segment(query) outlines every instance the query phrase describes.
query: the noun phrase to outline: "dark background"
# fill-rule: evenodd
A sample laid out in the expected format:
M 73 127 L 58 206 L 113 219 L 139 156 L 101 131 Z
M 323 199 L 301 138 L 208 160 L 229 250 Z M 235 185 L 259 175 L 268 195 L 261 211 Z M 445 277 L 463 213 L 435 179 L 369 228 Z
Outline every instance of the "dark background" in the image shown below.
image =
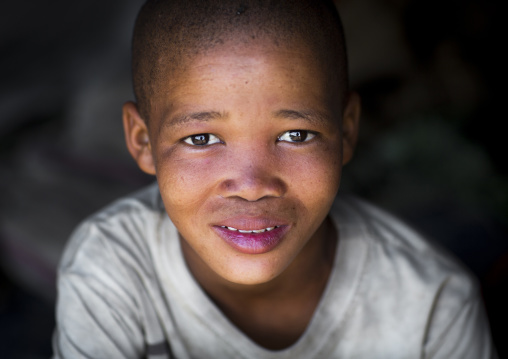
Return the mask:
M 508 239 L 508 182 L 503 123 L 506 90 L 501 82 L 505 61 L 501 54 L 506 40 L 501 37 L 501 11 L 497 2 L 480 0 L 341 0 L 337 2 L 342 14 L 348 43 L 352 87 L 361 94 L 363 103 L 361 135 L 355 159 L 345 168 L 342 190 L 353 192 L 389 210 L 453 252 L 479 278 L 497 346 L 502 357 L 508 357 L 507 345 L 503 340 L 508 327 Z M 5 358 L 42 358 L 51 356 L 50 340 L 54 326 L 55 270 L 65 242 L 78 222 L 111 201 L 153 181 L 137 169 L 124 147 L 120 111 L 123 101 L 131 99 L 129 43 L 134 19 L 142 0 L 124 0 L 73 2 L 60 0 L 46 1 L 1 2 L 0 11 L 0 357 Z

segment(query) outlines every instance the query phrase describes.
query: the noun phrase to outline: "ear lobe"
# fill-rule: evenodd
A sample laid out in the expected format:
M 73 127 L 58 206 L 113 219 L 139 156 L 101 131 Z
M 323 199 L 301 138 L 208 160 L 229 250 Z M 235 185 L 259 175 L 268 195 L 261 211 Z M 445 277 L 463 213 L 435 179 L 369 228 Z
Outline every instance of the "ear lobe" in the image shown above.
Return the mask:
M 126 142 L 127 147 L 131 155 L 137 163 L 141 170 L 148 174 L 155 175 L 155 168 L 148 130 L 145 122 L 141 117 L 137 109 L 137 106 L 132 102 L 128 102 L 123 105 L 122 111 L 123 113 L 123 123 Z
M 355 92 L 351 92 L 348 97 L 344 110 L 342 128 L 342 139 L 343 155 L 342 164 L 345 165 L 352 159 L 358 138 L 359 122 L 361 110 L 361 103 L 359 95 Z

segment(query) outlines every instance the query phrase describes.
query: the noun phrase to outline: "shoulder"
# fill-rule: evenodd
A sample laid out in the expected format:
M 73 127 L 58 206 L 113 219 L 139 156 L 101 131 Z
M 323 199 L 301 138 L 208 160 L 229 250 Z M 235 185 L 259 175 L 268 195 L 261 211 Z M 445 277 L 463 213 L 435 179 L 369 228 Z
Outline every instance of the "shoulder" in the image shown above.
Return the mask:
M 157 333 L 158 327 L 150 299 L 151 294 L 156 296 L 159 291 L 152 259 L 154 250 L 149 244 L 156 230 L 157 222 L 164 213 L 159 205 L 159 195 L 157 186 L 151 186 L 132 195 L 119 200 L 90 217 L 79 226 L 69 240 L 60 263 L 58 278 L 57 326 L 54 338 L 54 350 L 58 357 L 119 357 L 132 358 L 141 357 L 145 346 L 145 336 Z
M 67 244 L 60 262 L 59 272 L 79 272 L 85 266 L 108 268 L 115 259 L 125 260 L 129 258 L 139 264 L 144 263 L 150 255 L 148 242 L 156 233 L 158 223 L 164 214 L 157 185 L 155 184 L 116 201 L 83 221 L 72 234 Z
M 369 337 L 369 333 L 380 340 L 371 342 L 371 352 L 392 353 L 410 352 L 419 347 L 421 357 L 491 358 L 493 352 L 487 323 L 476 279 L 451 255 L 437 244 L 430 241 L 390 214 L 366 202 L 351 196 L 339 196 L 331 214 L 339 228 L 339 252 L 341 240 L 363 243 L 367 249 L 359 286 L 355 294 L 354 316 L 350 316 L 353 328 L 360 328 L 357 334 Z M 354 228 L 343 232 L 353 235 L 341 237 L 341 227 Z M 392 355 L 381 355 L 385 357 L 397 357 Z
M 354 226 L 362 228 L 363 240 L 368 241 L 369 251 L 369 266 L 372 271 L 377 271 L 382 278 L 386 278 L 393 285 L 400 284 L 400 290 L 427 291 L 433 288 L 435 295 L 445 287 L 448 293 L 454 300 L 465 301 L 475 296 L 478 291 L 476 280 L 471 274 L 457 259 L 438 244 L 425 237 L 399 219 L 387 212 L 365 201 L 349 195 L 339 196 L 334 209 L 335 214 L 342 225 Z M 392 280 L 398 278 L 398 282 Z

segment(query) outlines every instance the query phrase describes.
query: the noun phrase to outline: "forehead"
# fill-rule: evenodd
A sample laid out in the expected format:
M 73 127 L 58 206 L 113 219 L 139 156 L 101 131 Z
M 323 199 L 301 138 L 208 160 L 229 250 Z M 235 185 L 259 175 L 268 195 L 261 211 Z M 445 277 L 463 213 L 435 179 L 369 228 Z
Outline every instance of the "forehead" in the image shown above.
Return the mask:
M 182 66 L 174 72 L 174 76 L 170 79 L 170 83 L 178 83 L 182 85 L 188 85 L 190 81 L 196 85 L 201 81 L 216 81 L 224 79 L 236 80 L 241 77 L 247 80 L 262 82 L 286 81 L 290 82 L 297 80 L 307 81 L 316 76 L 315 82 L 325 86 L 329 83 L 327 73 L 323 66 L 316 61 L 309 49 L 302 47 L 277 46 L 263 42 L 253 44 L 245 45 L 241 44 L 229 46 L 225 45 L 192 57 Z
M 237 95 L 239 91 L 249 91 L 248 102 L 267 102 L 267 94 L 271 93 L 274 101 L 277 95 L 284 95 L 286 100 L 293 100 L 298 102 L 314 100 L 321 103 L 330 102 L 332 98 L 340 99 L 342 90 L 332 68 L 326 61 L 320 61 L 311 48 L 295 43 L 282 46 L 269 40 L 258 40 L 247 43 L 230 42 L 190 56 L 173 68 L 169 66 L 165 76 L 159 79 L 158 90 L 156 94 L 157 99 L 151 99 L 158 103 L 158 108 L 169 112 L 172 107 L 183 105 L 190 106 L 196 103 L 186 103 L 190 99 L 197 101 L 214 98 L 215 103 L 228 102 L 229 98 L 224 98 L 225 94 Z

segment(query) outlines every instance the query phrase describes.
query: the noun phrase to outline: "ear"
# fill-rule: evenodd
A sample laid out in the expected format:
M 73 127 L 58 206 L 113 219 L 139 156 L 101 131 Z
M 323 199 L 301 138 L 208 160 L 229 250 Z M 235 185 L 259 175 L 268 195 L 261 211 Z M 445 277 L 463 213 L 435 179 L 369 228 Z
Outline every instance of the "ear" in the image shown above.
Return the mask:
M 361 103 L 359 95 L 355 92 L 351 92 L 348 96 L 343 115 L 342 132 L 343 160 L 342 158 L 342 165 L 347 164 L 353 156 L 357 141 L 358 138 L 359 122 L 361 110 Z
M 122 111 L 123 113 L 123 123 L 126 142 L 127 147 L 131 155 L 137 163 L 141 170 L 148 174 L 155 175 L 156 172 L 154 162 L 149 136 L 148 129 L 145 122 L 140 115 L 136 105 L 132 102 L 128 102 L 123 105 Z

